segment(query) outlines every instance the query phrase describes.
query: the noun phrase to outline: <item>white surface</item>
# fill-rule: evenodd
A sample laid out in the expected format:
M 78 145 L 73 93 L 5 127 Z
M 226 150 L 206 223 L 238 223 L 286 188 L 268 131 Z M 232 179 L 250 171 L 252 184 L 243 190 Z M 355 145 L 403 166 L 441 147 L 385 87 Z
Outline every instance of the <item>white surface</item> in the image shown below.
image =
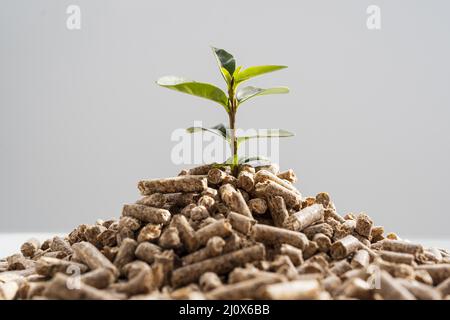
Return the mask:
M 20 247 L 22 243 L 31 238 L 36 238 L 42 241 L 55 236 L 63 236 L 65 233 L 0 233 L 0 258 L 3 258 L 9 255 L 20 252 Z M 446 238 L 442 238 L 432 239 L 433 238 L 404 237 L 409 241 L 422 244 L 425 247 L 435 247 L 450 250 L 450 239 Z

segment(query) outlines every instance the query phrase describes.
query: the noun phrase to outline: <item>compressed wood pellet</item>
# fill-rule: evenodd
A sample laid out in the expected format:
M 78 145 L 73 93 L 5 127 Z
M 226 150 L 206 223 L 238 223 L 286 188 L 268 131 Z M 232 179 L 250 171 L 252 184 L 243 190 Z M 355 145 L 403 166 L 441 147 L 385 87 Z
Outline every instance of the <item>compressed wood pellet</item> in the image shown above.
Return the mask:
M 414 270 L 414 279 L 422 283 L 429 285 L 433 285 L 433 281 L 429 273 L 424 270 Z
M 450 277 L 450 264 L 435 264 L 433 265 L 420 265 L 415 268 L 418 270 L 423 270 L 429 273 L 433 281 L 434 286 L 436 286 Z
M 186 176 L 181 176 L 170 178 L 147 180 L 140 181 L 138 184 L 138 188 L 142 195 L 149 195 L 155 193 L 177 193 L 181 192 L 185 193 L 194 192 L 200 192 L 204 191 L 207 187 L 207 180 L 206 176 L 202 175 L 184 175 Z
M 221 184 L 224 179 L 227 175 L 227 173 L 217 168 L 212 168 L 214 169 L 209 170 L 207 174 L 207 178 L 208 182 L 214 185 L 218 185 Z
M 262 297 L 266 299 L 289 300 L 316 299 L 320 296 L 321 288 L 320 283 L 316 280 L 299 280 L 295 281 L 273 284 L 265 286 L 261 293 Z
M 347 236 L 350 235 L 354 234 L 354 233 L 356 226 L 356 220 L 350 219 L 348 220 L 347 220 L 338 227 L 336 231 L 335 229 L 334 235 L 334 239 L 337 240 L 338 240 Z
M 137 237 L 137 241 L 138 243 L 157 240 L 160 236 L 162 231 L 162 225 L 158 224 L 147 223 L 140 231 Z
M 232 226 L 228 220 L 222 219 L 224 220 L 219 220 L 200 229 L 195 232 L 195 237 L 199 246 L 206 244 L 209 239 L 216 236 L 224 238 L 232 234 Z
M 270 213 L 273 220 L 275 226 L 280 227 L 284 227 L 285 223 L 289 217 L 289 213 L 286 207 L 286 205 L 283 197 L 279 196 L 271 196 L 267 197 L 267 203 L 269 207 Z
M 401 285 L 404 287 L 418 299 L 421 300 L 439 300 L 441 299 L 441 295 L 439 291 L 428 285 L 426 285 L 414 280 L 400 279 L 395 280 Z
M 252 238 L 256 241 L 261 242 L 272 245 L 277 244 L 279 245 L 284 244 L 289 244 L 302 250 L 308 246 L 308 240 L 306 236 L 302 233 L 281 228 L 258 224 L 253 227 L 252 232 Z
M 359 278 L 351 278 L 346 281 L 338 290 L 338 294 L 346 297 L 360 299 L 368 300 L 372 298 L 373 294 L 372 290 L 367 282 Z
M 135 218 L 139 220 L 147 223 L 160 224 L 166 224 L 171 220 L 171 215 L 169 211 L 165 209 L 150 207 L 144 205 L 134 204 L 127 204 L 123 206 L 122 216 L 129 216 Z
M 107 229 L 105 230 L 97 236 L 97 242 L 99 247 L 111 246 L 110 247 L 116 246 L 117 242 L 117 237 L 118 231 Z
M 382 249 L 385 250 L 404 253 L 414 254 L 421 253 L 423 252 L 423 248 L 421 245 L 417 244 L 410 243 L 405 241 L 397 240 L 384 240 L 382 243 Z
M 324 216 L 325 220 L 327 220 L 331 219 L 336 221 L 340 223 L 344 223 L 345 221 L 345 219 L 337 213 L 335 209 L 331 208 L 326 208 L 324 211 Z M 328 220 L 327 223 L 329 223 Z
M 315 205 L 309 206 L 290 216 L 285 223 L 286 227 L 292 230 L 298 231 L 302 231 L 307 227 L 320 220 L 324 218 L 324 207 L 320 204 L 313 204 Z
M 332 243 L 330 238 L 326 235 L 322 233 L 316 233 L 312 238 L 312 240 L 317 244 L 318 248 L 319 251 L 324 252 L 328 252 L 331 247 Z
M 253 190 L 255 183 L 254 174 L 250 172 L 242 170 L 238 175 L 237 180 L 238 178 L 237 183 L 238 187 L 248 192 L 250 192 Z
M 250 218 L 254 218 L 253 217 L 250 210 L 241 193 L 236 190 L 231 184 L 225 184 L 220 187 L 219 191 L 221 198 L 226 205 L 232 210 L 236 212 L 240 213 Z
M 330 201 L 330 196 L 325 192 L 320 192 L 322 193 L 318 193 L 315 198 L 315 203 L 320 204 L 322 204 L 324 208 L 328 208 L 329 205 L 331 200 Z
M 189 216 L 191 221 L 195 222 L 199 222 L 209 217 L 210 216 L 208 210 L 203 206 L 194 206 L 190 211 Z
M 356 220 L 356 222 L 355 231 L 360 235 L 366 238 L 370 237 L 373 225 L 373 222 L 367 214 L 363 213 L 359 214 Z
M 38 239 L 32 238 L 23 243 L 20 249 L 21 253 L 26 257 L 33 257 L 37 252 L 40 247 L 40 243 Z
M 351 266 L 354 268 L 367 268 L 370 262 L 370 256 L 367 250 L 361 249 L 356 252 L 351 262 Z
M 373 226 L 372 228 L 370 237 L 372 242 L 377 242 L 383 240 L 384 238 L 383 233 L 384 235 L 384 227 L 380 226 Z
M 349 235 L 333 243 L 330 249 L 330 253 L 333 258 L 333 259 L 338 260 L 346 257 L 360 248 L 361 248 L 361 244 L 358 239 L 351 235 Z
M 127 294 L 129 296 L 140 294 L 145 294 L 151 292 L 155 287 L 152 269 L 144 263 L 138 271 L 132 276 L 130 276 L 127 282 L 116 283 L 110 286 L 111 288 L 118 292 Z
M 333 294 L 341 285 L 342 284 L 342 280 L 337 276 L 335 275 L 331 275 L 321 280 L 321 284 L 324 289 L 329 292 Z
M 91 243 L 98 247 L 101 247 L 101 241 L 99 241 L 99 235 L 108 229 L 106 228 L 101 225 L 93 225 L 87 227 L 85 233 L 86 240 Z
M 267 211 L 268 207 L 267 201 L 261 198 L 252 198 L 254 199 L 250 199 L 247 204 L 252 213 L 259 214 L 263 214 Z
M 37 261 L 35 265 L 36 273 L 48 277 L 52 277 L 58 272 L 66 273 L 70 274 L 72 270 L 77 270 L 81 273 L 87 272 L 88 268 L 86 265 L 70 261 L 55 258 L 43 257 Z
M 120 275 L 117 269 L 112 262 L 107 259 L 95 246 L 88 242 L 81 242 L 73 245 L 72 247 L 74 251 L 83 263 L 88 266 L 92 270 L 100 268 L 104 268 L 112 272 L 116 276 Z
M 407 253 L 396 252 L 392 251 L 387 251 L 381 250 L 377 252 L 381 258 L 386 261 L 397 263 L 401 263 L 405 264 L 412 265 L 415 259 L 414 255 Z
M 259 260 L 263 260 L 265 257 L 265 249 L 263 245 L 259 244 L 253 246 L 212 258 L 196 263 L 179 268 L 173 271 L 172 276 L 172 285 L 176 287 L 182 286 L 182 285 L 197 281 L 202 274 L 209 271 L 214 272 L 220 275 L 231 271 L 236 267 L 244 265 L 249 262 Z
M 292 169 L 288 169 L 288 170 L 281 172 L 280 172 L 276 175 L 281 179 L 283 179 L 288 181 L 291 183 L 296 183 L 297 181 L 297 177 L 295 173 Z
M 223 285 L 221 280 L 217 274 L 213 272 L 205 272 L 199 279 L 199 284 L 202 291 L 207 292 L 213 290 L 222 286 Z
M 216 202 L 214 198 L 210 196 L 206 195 L 202 195 L 198 200 L 197 205 L 205 207 L 208 211 L 210 213 L 214 213 L 215 211 L 215 204 Z
M 310 258 L 311 257 L 318 252 L 319 248 L 318 244 L 314 241 L 309 241 L 308 244 L 305 249 L 302 249 L 303 253 L 303 258 L 306 259 Z
M 252 227 L 256 222 L 255 220 L 241 214 L 233 212 L 230 212 L 227 217 L 233 229 L 238 231 L 246 235 L 250 234 Z
M 155 255 L 160 253 L 162 249 L 158 246 L 154 244 L 146 242 L 143 242 L 138 245 L 135 252 L 135 256 L 139 259 L 148 263 L 148 264 L 152 264 L 153 263 L 155 259 Z
M 161 193 L 154 193 L 148 196 L 145 196 L 137 201 L 136 200 L 136 204 L 137 204 L 158 208 L 163 208 L 165 205 L 167 201 L 165 196 Z
M 174 249 L 178 248 L 182 245 L 181 242 L 179 235 L 178 229 L 175 227 L 167 227 L 163 232 L 159 238 L 158 240 L 158 244 L 161 248 L 166 249 Z
M 43 295 L 48 298 L 54 299 L 73 300 L 82 300 L 86 299 L 99 300 L 112 300 L 117 298 L 117 297 L 105 291 L 97 289 L 86 284 L 80 282 L 79 288 L 69 288 L 67 284 L 71 281 L 68 276 L 59 273 L 55 275 L 55 276 L 44 290 Z
M 7 256 L 8 270 L 23 270 L 30 266 L 29 261 L 21 254 L 15 254 L 8 257 Z
M 392 277 L 387 271 L 381 270 L 379 276 L 380 284 L 379 288 L 376 288 L 375 292 L 377 292 L 383 299 L 388 300 L 415 300 L 415 297 L 405 288 Z
M 85 273 L 80 276 L 80 281 L 83 283 L 98 289 L 104 289 L 106 288 L 115 281 L 114 275 L 110 272 L 110 270 L 103 268 L 99 268 L 92 271 Z
M 219 255 L 223 252 L 223 249 L 225 245 L 225 240 L 219 237 L 215 236 L 208 240 L 205 247 L 183 257 L 182 260 L 183 265 L 193 264 Z
M 450 278 L 448 278 L 440 283 L 436 288 L 441 294 L 441 295 L 445 297 L 446 296 L 450 294 Z
M 217 190 L 213 188 L 208 187 L 208 188 L 204 190 L 201 194 L 201 196 L 209 196 L 215 199 L 215 200 L 218 199 L 218 190 Z
M 140 221 L 140 220 L 137 219 L 130 216 L 122 216 L 119 221 L 118 226 L 119 230 L 124 228 L 134 231 L 138 230 L 141 226 L 142 225 Z
M 208 293 L 207 297 L 211 299 L 222 300 L 227 300 L 250 299 L 258 299 L 258 289 L 265 285 L 279 282 L 284 278 L 276 274 L 269 276 L 265 275 L 261 275 L 255 278 L 250 279 L 235 283 L 222 286 Z
M 51 251 L 58 251 L 62 252 L 66 255 L 71 255 L 73 252 L 69 242 L 60 237 L 57 237 L 57 236 L 52 239 L 52 242 L 50 246 Z
M 288 244 L 282 244 L 280 248 L 280 253 L 284 255 L 287 255 L 295 266 L 299 266 L 303 264 L 304 260 L 303 259 L 303 254 L 302 250 Z
M 301 193 L 289 182 L 285 180 L 280 178 L 276 175 L 266 170 L 260 170 L 255 174 L 254 179 L 255 183 L 261 183 L 267 181 L 272 181 L 281 186 L 297 194 Z
M 261 196 L 266 198 L 270 196 L 282 196 L 288 208 L 299 208 L 301 204 L 301 196 L 298 194 L 270 180 L 269 180 L 255 184 L 255 191 L 258 196 Z
M 198 243 L 194 229 L 191 227 L 187 220 L 185 216 L 181 215 L 175 215 L 173 218 L 173 224 L 177 229 L 179 233 L 180 239 L 183 244 L 189 253 L 193 251 L 198 247 Z
M 188 175 L 205 175 L 212 169 L 213 169 L 216 164 L 214 163 L 210 164 L 201 165 L 193 168 L 188 169 L 187 172 Z
M 114 261 L 114 265 L 116 266 L 119 271 L 121 271 L 124 266 L 128 263 L 134 260 L 135 256 L 135 252 L 137 248 L 137 243 L 135 240 L 131 239 L 125 239 L 122 243 L 116 256 Z
M 31 299 L 36 296 L 41 296 L 43 292 L 47 286 L 47 282 L 42 281 L 36 282 L 25 281 L 20 284 L 18 295 L 19 298 L 24 300 L 27 299 Z
M 226 175 L 223 180 L 222 183 L 222 185 L 229 184 L 236 188 L 238 187 L 238 182 L 237 178 L 232 175 Z
M 319 233 L 326 235 L 329 239 L 333 237 L 333 229 L 329 224 L 325 223 L 320 223 L 308 227 L 303 230 L 303 232 L 309 239 L 313 239 L 314 235 L 318 234 Z
M 41 245 L 40 249 L 42 250 L 46 250 L 49 249 L 52 241 L 52 239 L 46 239 Z M 72 244 L 74 243 L 70 241 L 70 233 L 68 237 L 69 239 L 69 243 Z

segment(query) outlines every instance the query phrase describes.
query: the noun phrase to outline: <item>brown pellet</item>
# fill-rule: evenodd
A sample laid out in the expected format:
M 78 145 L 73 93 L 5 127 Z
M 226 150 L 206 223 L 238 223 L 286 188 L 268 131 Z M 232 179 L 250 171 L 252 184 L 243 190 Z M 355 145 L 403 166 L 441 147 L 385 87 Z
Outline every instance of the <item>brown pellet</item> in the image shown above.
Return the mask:
M 203 273 L 211 271 L 220 275 L 231 271 L 236 267 L 244 265 L 249 262 L 259 260 L 263 260 L 265 257 L 265 250 L 263 245 L 258 244 L 253 246 L 229 253 L 179 268 L 173 271 L 172 276 L 172 286 L 178 287 L 198 280 L 198 279 Z
M 286 222 L 289 217 L 289 213 L 286 207 L 286 205 L 283 197 L 279 196 L 268 196 L 267 199 L 267 203 L 269 207 L 270 213 L 275 226 L 280 227 L 284 227 L 284 226 Z
M 215 236 L 222 237 L 222 238 L 226 237 L 230 235 L 232 231 L 232 226 L 228 220 L 222 219 L 224 220 L 219 220 L 200 229 L 195 232 L 195 237 L 199 246 L 204 245 L 211 238 Z
M 305 208 L 298 212 L 290 216 L 285 223 L 287 228 L 297 231 L 301 231 L 307 227 L 320 220 L 324 218 L 324 207 L 320 204 L 315 204 Z
M 330 253 L 333 258 L 337 260 L 341 259 L 346 257 L 357 250 L 361 247 L 361 245 L 358 239 L 357 239 L 351 235 L 349 235 L 333 243 L 330 249 Z
M 233 229 L 238 231 L 245 235 L 250 234 L 252 227 L 256 222 L 255 220 L 241 214 L 233 212 L 230 212 L 227 217 Z
M 267 201 L 261 198 L 252 198 L 254 199 L 250 199 L 247 204 L 252 213 L 260 215 L 266 213 L 266 212 L 268 208 L 268 206 Z
M 133 217 L 139 220 L 147 223 L 160 224 L 166 224 L 171 220 L 171 215 L 169 211 L 165 209 L 151 207 L 143 205 L 135 204 L 128 204 L 124 205 L 122 215 L 127 216 Z
M 142 195 L 149 195 L 155 193 L 176 193 L 181 192 L 185 193 L 194 192 L 200 192 L 204 191 L 207 187 L 207 180 L 206 176 L 202 175 L 186 175 L 170 178 L 147 180 L 140 181 L 138 184 L 138 188 Z
M 276 244 L 280 245 L 284 243 L 289 244 L 302 250 L 308 246 L 308 240 L 306 236 L 302 233 L 281 228 L 258 224 L 253 227 L 252 238 L 256 241 L 265 243 L 273 245 Z
M 225 184 L 220 187 L 219 191 L 221 198 L 226 205 L 232 210 L 236 212 L 240 213 L 250 218 L 253 218 L 252 214 L 246 202 L 241 193 L 234 188 L 231 184 Z
M 269 180 L 255 184 L 255 191 L 258 196 L 261 196 L 266 198 L 270 196 L 282 196 L 288 208 L 299 208 L 301 203 L 301 195 L 278 184 L 270 180 Z

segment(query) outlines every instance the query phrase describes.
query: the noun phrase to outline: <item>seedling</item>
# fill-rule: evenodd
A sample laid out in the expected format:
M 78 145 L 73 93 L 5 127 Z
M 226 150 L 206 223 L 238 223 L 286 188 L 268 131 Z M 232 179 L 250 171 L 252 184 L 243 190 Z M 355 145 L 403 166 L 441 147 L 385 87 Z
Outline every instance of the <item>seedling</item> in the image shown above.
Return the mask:
M 215 134 L 225 139 L 229 144 L 233 155 L 222 164 L 229 165 L 235 175 L 239 164 L 265 159 L 261 156 L 257 156 L 238 158 L 238 149 L 241 144 L 249 139 L 268 138 L 276 138 L 293 136 L 293 134 L 285 130 L 277 129 L 267 130 L 262 134 L 239 136 L 236 133 L 236 116 L 239 106 L 246 101 L 254 97 L 264 95 L 289 93 L 288 87 L 277 87 L 264 89 L 251 86 L 240 87 L 241 84 L 250 79 L 264 74 L 287 68 L 286 66 L 278 65 L 270 65 L 254 66 L 243 69 L 241 66 L 236 67 L 236 63 L 235 58 L 225 50 L 212 47 L 215 56 L 221 73 L 227 85 L 226 93 L 215 85 L 188 80 L 177 76 L 166 76 L 159 79 L 156 84 L 164 87 L 196 96 L 211 100 L 222 106 L 228 114 L 229 126 L 222 124 L 217 125 L 211 128 L 195 127 L 191 127 L 186 130 L 190 133 L 205 131 Z

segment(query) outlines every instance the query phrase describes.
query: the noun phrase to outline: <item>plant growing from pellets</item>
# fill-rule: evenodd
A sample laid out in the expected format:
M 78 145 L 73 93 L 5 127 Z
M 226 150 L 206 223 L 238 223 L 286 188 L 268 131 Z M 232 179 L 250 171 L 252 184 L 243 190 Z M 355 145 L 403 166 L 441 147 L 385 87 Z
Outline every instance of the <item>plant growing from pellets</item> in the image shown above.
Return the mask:
M 215 134 L 225 139 L 230 145 L 232 156 L 221 165 L 227 165 L 231 167 L 233 174 L 237 174 L 237 169 L 239 164 L 266 159 L 260 156 L 244 157 L 238 158 L 238 149 L 241 144 L 249 139 L 268 138 L 276 138 L 293 136 L 293 134 L 285 130 L 277 129 L 268 130 L 261 134 L 242 136 L 236 135 L 236 116 L 239 106 L 246 101 L 252 98 L 259 96 L 273 94 L 282 94 L 290 92 L 287 87 L 261 88 L 250 86 L 241 87 L 241 84 L 254 77 L 286 68 L 286 66 L 280 65 L 265 65 L 248 67 L 244 69 L 240 66 L 236 67 L 236 63 L 235 58 L 225 50 L 212 47 L 212 49 L 218 64 L 221 73 L 227 85 L 226 93 L 221 89 L 214 85 L 207 83 L 198 82 L 175 76 L 165 76 L 157 80 L 157 84 L 164 87 L 185 93 L 211 100 L 222 106 L 228 114 L 229 125 L 220 124 L 211 128 L 195 127 L 191 127 L 186 130 L 190 133 L 205 131 Z

